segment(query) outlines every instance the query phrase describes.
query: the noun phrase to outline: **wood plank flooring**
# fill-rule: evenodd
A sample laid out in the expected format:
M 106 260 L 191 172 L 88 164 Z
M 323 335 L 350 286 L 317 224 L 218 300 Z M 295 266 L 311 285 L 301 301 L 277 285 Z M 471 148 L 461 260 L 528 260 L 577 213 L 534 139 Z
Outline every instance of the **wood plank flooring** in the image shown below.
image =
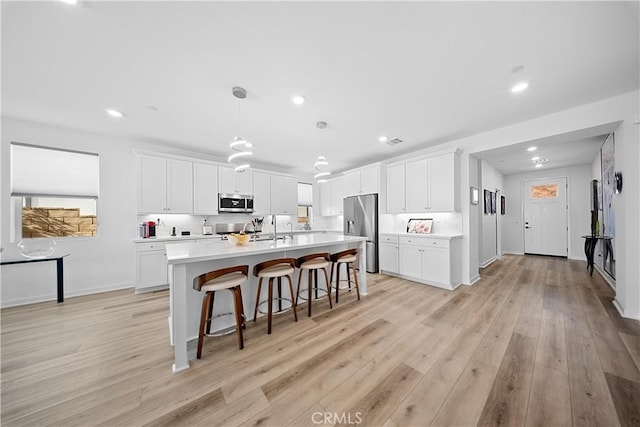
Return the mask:
M 234 335 L 206 339 L 202 359 L 193 361 L 191 369 L 174 375 L 170 372 L 174 353 L 168 343 L 168 291 L 137 295 L 128 290 L 68 299 L 61 305 L 52 302 L 1 310 L 1 422 L 3 426 L 46 425 L 160 426 L 197 425 L 308 426 L 312 425 L 421 426 L 505 425 L 510 426 L 571 425 L 640 426 L 640 322 L 621 318 L 612 304 L 613 292 L 599 275 L 587 276 L 584 263 L 555 258 L 507 255 L 480 272 L 482 280 L 472 287 L 462 286 L 451 292 L 383 275 L 368 275 L 369 294 L 357 302 L 354 292 L 341 294 L 340 303 L 330 310 L 324 299 L 314 303 L 314 317 L 300 316 L 296 324 L 289 315 L 275 316 L 272 335 L 266 335 L 265 319 L 247 323 L 244 350 L 238 350 Z

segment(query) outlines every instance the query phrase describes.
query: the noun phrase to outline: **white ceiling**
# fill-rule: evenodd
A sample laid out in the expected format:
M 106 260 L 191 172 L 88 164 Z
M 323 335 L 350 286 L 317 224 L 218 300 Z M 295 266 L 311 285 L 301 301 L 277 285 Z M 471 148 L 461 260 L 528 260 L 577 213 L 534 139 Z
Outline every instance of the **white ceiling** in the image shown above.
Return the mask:
M 77 7 L 58 2 L 2 2 L 2 107 L 4 115 L 129 138 L 158 142 L 223 156 L 228 154 L 228 144 L 237 133 L 255 143 L 255 157 L 260 163 L 309 172 L 318 154 L 326 155 L 333 170 L 342 170 L 634 90 L 640 86 L 638 2 L 141 2 L 81 2 Z M 522 79 L 531 81 L 528 91 L 516 95 L 509 92 L 510 85 Z M 230 90 L 236 84 L 248 90 L 248 98 L 238 105 Z M 380 134 L 405 140 L 394 148 L 377 141 Z M 106 116 L 104 108 L 117 108 L 127 115 L 119 120 Z M 307 103 L 297 107 L 289 100 L 294 93 L 306 96 Z M 314 124 L 321 119 L 330 124 L 321 132 Z M 512 75 L 511 70 L 521 64 L 525 70 Z

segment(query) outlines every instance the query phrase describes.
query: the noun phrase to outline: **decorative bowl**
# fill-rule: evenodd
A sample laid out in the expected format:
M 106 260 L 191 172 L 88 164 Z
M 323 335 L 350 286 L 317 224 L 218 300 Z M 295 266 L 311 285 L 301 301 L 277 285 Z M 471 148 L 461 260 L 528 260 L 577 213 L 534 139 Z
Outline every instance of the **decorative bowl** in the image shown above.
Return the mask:
M 22 256 L 29 259 L 45 258 L 52 255 L 55 251 L 56 245 L 56 241 L 52 239 L 39 239 L 27 239 L 21 240 L 18 244 L 18 248 Z
M 229 236 L 228 240 L 234 244 L 235 245 L 243 245 L 249 242 L 250 236 L 247 234 L 243 234 L 231 233 Z

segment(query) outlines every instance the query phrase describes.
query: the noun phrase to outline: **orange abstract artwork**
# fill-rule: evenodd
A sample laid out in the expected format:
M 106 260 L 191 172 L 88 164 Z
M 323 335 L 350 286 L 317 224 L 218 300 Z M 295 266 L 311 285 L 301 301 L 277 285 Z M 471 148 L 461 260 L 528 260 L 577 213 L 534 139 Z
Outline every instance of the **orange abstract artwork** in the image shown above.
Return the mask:
M 553 198 L 558 197 L 558 184 L 548 184 L 546 185 L 536 185 L 531 187 L 531 198 L 534 199 L 549 198 Z

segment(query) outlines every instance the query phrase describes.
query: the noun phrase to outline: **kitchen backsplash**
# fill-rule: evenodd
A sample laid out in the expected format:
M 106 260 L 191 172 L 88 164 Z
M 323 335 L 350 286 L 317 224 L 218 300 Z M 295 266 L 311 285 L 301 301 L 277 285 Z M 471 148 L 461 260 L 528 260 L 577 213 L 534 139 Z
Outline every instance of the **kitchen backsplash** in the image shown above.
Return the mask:
M 380 215 L 379 220 L 379 230 L 381 234 L 387 232 L 391 233 L 406 232 L 407 222 L 411 219 L 433 219 L 432 233 L 447 234 L 462 233 L 462 213 L 423 213 L 421 214 L 388 214 Z

